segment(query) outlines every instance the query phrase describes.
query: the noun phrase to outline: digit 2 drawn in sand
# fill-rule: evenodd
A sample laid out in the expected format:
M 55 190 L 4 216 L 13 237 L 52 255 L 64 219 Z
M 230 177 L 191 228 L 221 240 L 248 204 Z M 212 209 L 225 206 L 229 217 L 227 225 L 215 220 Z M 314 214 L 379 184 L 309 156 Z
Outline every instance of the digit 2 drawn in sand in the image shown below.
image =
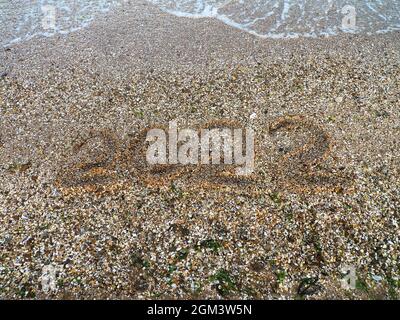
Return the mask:
M 119 181 L 117 167 L 119 163 L 119 140 L 114 134 L 105 130 L 100 131 L 90 131 L 83 137 L 79 137 L 72 147 L 72 154 L 60 171 L 55 183 L 64 191 L 73 192 L 97 192 L 112 188 Z
M 333 168 L 324 165 L 331 153 L 333 142 L 331 137 L 323 128 L 301 116 L 290 116 L 280 117 L 269 126 L 269 133 L 271 136 L 279 139 L 279 135 L 291 133 L 291 142 L 295 142 L 294 147 L 282 150 L 286 151 L 278 161 L 275 168 L 272 172 L 277 182 L 281 188 L 297 192 L 321 192 L 325 191 L 338 192 L 343 192 L 349 188 L 352 180 L 350 176 L 339 172 L 335 172 Z

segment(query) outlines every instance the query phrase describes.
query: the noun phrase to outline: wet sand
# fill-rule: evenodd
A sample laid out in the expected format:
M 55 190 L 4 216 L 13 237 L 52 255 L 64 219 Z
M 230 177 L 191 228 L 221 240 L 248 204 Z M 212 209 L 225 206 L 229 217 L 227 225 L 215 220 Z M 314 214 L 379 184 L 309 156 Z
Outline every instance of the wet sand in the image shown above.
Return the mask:
M 257 38 L 210 19 L 192 20 L 170 16 L 147 4 L 139 2 L 136 6 L 99 18 L 86 30 L 52 39 L 39 39 L 14 46 L 0 53 L 0 169 L 0 296 L 4 298 L 262 298 L 399 298 L 399 216 L 400 33 L 374 36 L 345 35 L 323 39 L 266 40 Z M 256 131 L 256 171 L 247 179 L 224 179 L 224 169 L 195 168 L 152 170 L 143 166 L 140 133 L 147 128 L 166 126 L 175 119 L 181 128 L 198 128 L 217 120 L 229 120 Z M 355 266 L 358 279 L 356 290 L 341 289 L 341 269 L 345 265 Z M 43 268 L 47 265 L 58 266 L 56 291 L 45 292 L 42 287 Z

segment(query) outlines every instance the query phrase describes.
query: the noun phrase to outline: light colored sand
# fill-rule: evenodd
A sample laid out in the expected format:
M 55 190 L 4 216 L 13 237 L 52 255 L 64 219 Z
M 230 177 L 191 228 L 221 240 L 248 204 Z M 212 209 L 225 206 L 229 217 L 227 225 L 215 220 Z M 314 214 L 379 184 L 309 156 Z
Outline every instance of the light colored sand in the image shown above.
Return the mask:
M 1 67 L 9 74 L 0 81 L 0 297 L 45 297 L 216 298 L 262 298 L 295 297 L 308 278 L 318 279 L 308 293 L 310 298 L 372 297 L 393 297 L 399 294 L 399 126 L 400 68 L 399 33 L 374 37 L 349 36 L 316 40 L 267 41 L 258 39 L 211 20 L 189 20 L 172 17 L 139 3 L 137 8 L 100 19 L 89 29 L 69 36 L 26 43 L 1 53 Z M 159 186 L 149 185 L 143 172 L 135 171 L 136 147 L 130 147 L 140 131 L 155 124 L 165 125 L 175 118 L 182 127 L 196 127 L 217 119 L 229 119 L 254 128 L 257 134 L 257 170 L 250 184 L 216 182 L 204 184 L 202 173 L 194 172 L 167 180 Z M 301 163 L 284 162 L 282 153 L 297 146 L 282 136 L 272 136 L 269 127 L 287 115 L 302 115 L 312 125 L 311 134 L 326 132 L 332 141 L 327 159 L 305 176 L 296 171 Z M 105 131 L 105 150 L 115 149 L 116 159 L 99 169 L 108 178 L 83 179 L 82 172 L 73 171 L 87 157 L 102 157 L 101 152 L 89 153 L 82 142 Z M 354 264 L 361 283 L 365 282 L 369 290 L 344 291 L 340 287 L 340 265 Z M 64 267 L 58 275 L 57 292 L 46 294 L 42 291 L 40 278 L 43 265 L 59 264 Z M 326 189 L 319 177 L 326 172 L 333 179 Z M 380 276 L 383 280 L 378 284 L 372 276 Z

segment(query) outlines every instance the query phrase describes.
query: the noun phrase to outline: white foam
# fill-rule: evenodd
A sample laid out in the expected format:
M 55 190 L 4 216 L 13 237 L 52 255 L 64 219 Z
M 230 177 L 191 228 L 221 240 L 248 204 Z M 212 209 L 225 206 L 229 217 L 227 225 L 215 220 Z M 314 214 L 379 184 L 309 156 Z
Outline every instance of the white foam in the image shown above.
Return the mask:
M 342 32 L 347 33 L 363 33 L 367 34 L 391 32 L 400 30 L 400 0 L 380 0 L 376 1 L 356 0 L 246 0 L 147 0 L 160 7 L 164 11 L 179 17 L 184 17 L 197 19 L 204 18 L 215 18 L 226 24 L 262 38 L 286 38 L 332 36 Z M 343 13 L 341 9 L 347 5 L 353 6 L 356 11 L 356 25 L 350 29 L 342 26 Z M 272 21 L 262 25 L 263 21 Z
M 400 30 L 400 0 L 244 0 L 145 0 L 157 6 L 162 10 L 175 16 L 196 19 L 209 18 L 216 19 L 234 28 L 242 30 L 258 37 L 275 39 L 286 38 L 335 36 L 339 33 L 353 33 L 378 34 Z M 51 37 L 58 34 L 67 34 L 84 28 L 91 24 L 98 14 L 106 12 L 115 6 L 122 3 L 129 4 L 127 0 L 0 0 L 0 45 L 7 46 L 37 37 Z M 55 5 L 57 14 L 57 24 L 52 30 L 44 30 L 42 26 L 43 13 L 42 8 L 46 5 Z M 347 5 L 353 6 L 356 11 L 356 25 L 352 28 L 342 27 L 343 14 L 341 9 Z
M 107 12 L 114 6 L 119 4 L 124 0 L 25 0 L 0 0 L 0 27 L 2 31 L 0 35 L 0 44 L 4 47 L 23 41 L 27 41 L 37 37 L 51 37 L 58 34 L 65 35 L 83 29 L 90 25 L 98 14 Z M 44 15 L 43 8 L 46 6 L 54 6 L 56 15 L 55 25 L 51 28 L 43 28 L 43 21 Z

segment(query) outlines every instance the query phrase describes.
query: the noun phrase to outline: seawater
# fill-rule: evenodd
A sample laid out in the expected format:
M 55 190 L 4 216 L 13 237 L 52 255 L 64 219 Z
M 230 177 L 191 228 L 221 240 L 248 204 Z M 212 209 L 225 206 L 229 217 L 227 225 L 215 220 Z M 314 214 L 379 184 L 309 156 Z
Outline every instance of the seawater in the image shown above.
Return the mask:
M 176 16 L 196 19 L 207 18 L 216 19 L 228 25 L 263 38 L 287 38 L 332 36 L 342 33 L 378 34 L 400 30 L 400 0 L 242 0 L 146 0 L 166 12 Z M 135 0 L 0 0 L 0 44 L 4 47 L 39 36 L 46 37 L 73 32 L 86 27 L 100 14 L 106 14 L 114 7 L 123 4 L 129 9 L 129 5 L 135 5 Z M 43 23 L 45 16 L 49 14 L 48 6 L 54 6 L 56 18 L 56 24 L 50 28 Z M 349 28 L 348 21 L 352 23 Z

